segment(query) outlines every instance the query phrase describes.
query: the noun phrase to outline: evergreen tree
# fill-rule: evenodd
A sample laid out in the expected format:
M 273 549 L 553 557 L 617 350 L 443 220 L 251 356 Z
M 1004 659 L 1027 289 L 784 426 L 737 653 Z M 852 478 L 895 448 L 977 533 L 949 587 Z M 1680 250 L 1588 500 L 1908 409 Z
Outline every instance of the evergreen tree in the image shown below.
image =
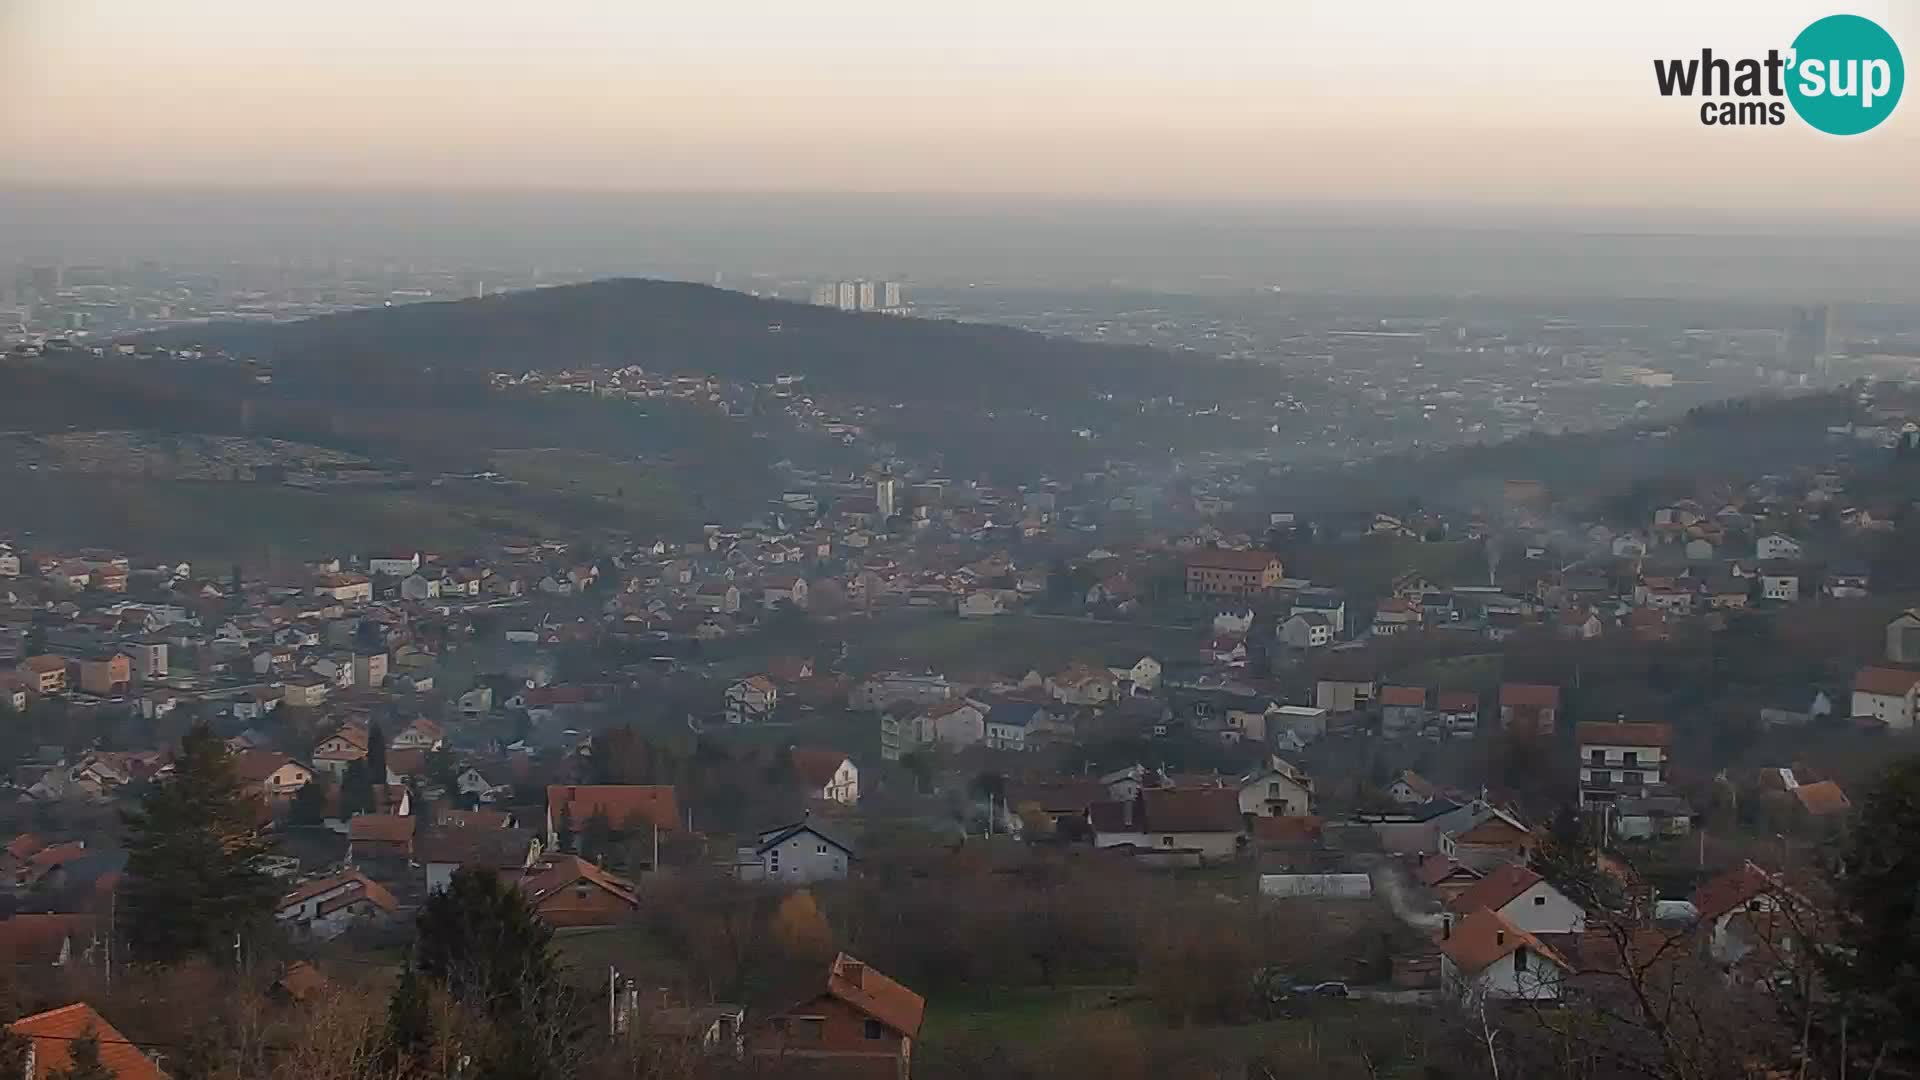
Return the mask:
M 369 783 L 379 785 L 387 783 L 388 775 L 386 761 L 387 750 L 386 739 L 381 725 L 376 721 L 370 724 L 368 731 L 368 752 L 366 761 Z
M 373 807 L 373 796 L 371 775 L 364 759 L 349 762 L 342 773 L 340 796 L 340 809 L 342 818 L 349 818 L 356 814 L 370 812 Z
M 1920 754 L 1901 759 L 1889 768 L 1859 806 L 1841 852 L 1838 879 L 1844 908 L 1836 983 L 1846 992 L 1846 1006 L 1856 1025 L 1854 1037 L 1881 1042 L 1888 1047 L 1887 1064 L 1908 1067 L 1920 1061 L 1920 1040 L 1912 1029 L 1913 1018 L 1920 1015 L 1920 897 L 1920 811 Z
M 428 986 L 410 963 L 396 986 L 390 1001 L 382 1057 L 383 1063 L 392 1075 L 400 1077 L 424 1077 L 427 1073 L 427 1062 L 438 1038 Z
M 172 775 L 150 787 L 137 810 L 125 814 L 128 856 L 121 915 L 129 947 L 139 960 L 169 964 L 195 953 L 226 959 L 236 938 L 266 916 L 277 893 L 274 884 L 255 865 L 266 850 L 257 833 L 258 806 L 238 782 L 223 742 L 201 723 L 183 737 Z
M 47 1073 L 48 1080 L 115 1080 L 116 1073 L 102 1062 L 100 1056 L 100 1046 L 96 1030 L 91 1023 L 75 1038 L 69 1049 L 70 1063 L 67 1068 L 52 1070 Z
M 487 1042 L 476 1049 L 477 1076 L 502 1080 L 548 1080 L 571 1076 L 579 1060 L 583 1015 L 578 998 L 561 974 L 551 930 L 541 921 L 522 892 L 489 869 L 468 867 L 456 871 L 446 889 L 430 896 L 417 921 L 416 958 L 421 975 L 445 989 L 455 1002 L 487 1018 Z
M 312 827 L 323 825 L 325 819 L 327 782 L 320 777 L 316 777 L 297 791 L 291 802 L 289 820 L 293 826 Z
M 581 838 L 580 852 L 590 858 L 604 859 L 615 839 L 615 828 L 604 807 L 597 807 L 585 825 Z

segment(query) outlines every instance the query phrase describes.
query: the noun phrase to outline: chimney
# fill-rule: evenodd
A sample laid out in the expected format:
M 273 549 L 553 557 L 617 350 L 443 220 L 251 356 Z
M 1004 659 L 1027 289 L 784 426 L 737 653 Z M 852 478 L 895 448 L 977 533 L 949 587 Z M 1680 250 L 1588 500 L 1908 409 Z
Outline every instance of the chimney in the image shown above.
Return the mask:
M 1504 929 L 1496 928 L 1496 945 L 1500 946 L 1504 946 L 1505 940 L 1505 934 Z

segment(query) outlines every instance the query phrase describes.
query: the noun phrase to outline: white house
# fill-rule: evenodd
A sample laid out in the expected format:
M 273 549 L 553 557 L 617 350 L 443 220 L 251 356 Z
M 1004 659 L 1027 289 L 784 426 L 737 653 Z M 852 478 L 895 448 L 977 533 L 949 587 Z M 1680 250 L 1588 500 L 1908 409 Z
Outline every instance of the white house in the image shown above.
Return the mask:
M 1319 612 L 1296 612 L 1281 624 L 1279 634 L 1282 643 L 1294 648 L 1307 649 L 1323 647 L 1330 644 L 1333 638 L 1333 628 L 1327 617 Z
M 1890 729 L 1904 731 L 1913 728 L 1916 712 L 1916 703 L 1920 696 L 1920 671 L 1877 667 L 1860 669 L 1854 678 L 1851 717 L 1869 717 L 1878 720 Z
M 391 921 L 399 905 L 392 893 L 357 870 L 348 871 L 306 883 L 281 899 L 275 907 L 275 921 L 322 940 L 333 939 L 357 924 L 378 924 Z
M 1313 791 L 1312 778 L 1283 759 L 1273 757 L 1267 769 L 1241 779 L 1238 789 L 1238 803 L 1241 813 L 1254 816 L 1302 816 L 1310 813 Z
M 974 618 L 993 617 L 1007 614 L 1010 610 L 1005 590 L 983 590 L 972 591 L 957 602 L 957 612 L 961 618 Z
M 795 884 L 844 879 L 855 856 L 848 845 L 816 827 L 808 819 L 798 823 L 759 833 L 755 846 L 741 849 L 735 863 L 735 873 L 743 879 Z
M 489 687 L 481 686 L 467 691 L 458 698 L 458 709 L 463 715 L 471 718 L 484 715 L 491 711 L 493 706 L 493 690 Z
M 404 577 L 418 571 L 421 565 L 421 557 L 418 552 L 405 555 L 389 555 L 370 557 L 367 566 L 369 573 L 376 576 Z
M 1249 608 L 1244 609 L 1219 611 L 1214 615 L 1212 625 L 1214 635 L 1245 636 L 1250 630 L 1255 618 L 1254 612 Z
M 1798 599 L 1800 594 L 1800 583 L 1798 573 L 1781 570 L 1763 570 L 1760 576 L 1762 597 L 1767 600 L 1783 602 L 1791 602 Z
M 1439 941 L 1442 981 L 1447 991 L 1468 1005 L 1497 1000 L 1558 1001 L 1572 967 L 1556 951 L 1499 914 L 1483 908 L 1458 919 L 1446 915 Z
M 1762 562 L 1778 559 L 1800 559 L 1803 554 L 1803 547 L 1793 539 L 1777 533 L 1760 537 L 1755 544 L 1755 558 Z
M 1067 705 L 1098 706 L 1113 701 L 1117 694 L 1116 682 L 1107 672 L 1081 666 L 1076 666 L 1046 678 L 1045 685 L 1049 696 Z
M 1509 863 L 1504 863 L 1492 868 L 1484 877 L 1453 897 L 1448 905 L 1456 915 L 1465 916 L 1482 909 L 1496 913 L 1512 925 L 1530 934 L 1581 934 L 1586 930 L 1586 915 L 1584 910 L 1538 874 L 1527 868 Z
M 1158 689 L 1163 669 L 1159 661 L 1149 655 L 1138 660 L 1128 671 L 1126 676 L 1134 694 L 1150 694 Z
M 725 713 L 727 721 L 732 724 L 752 723 L 767 720 L 773 715 L 778 699 L 778 687 L 764 675 L 755 675 L 735 682 L 725 691 Z
M 930 726 L 933 741 L 946 749 L 959 749 L 980 744 L 986 739 L 986 709 L 962 699 L 936 704 L 916 718 L 916 724 Z
M 851 806 L 859 800 L 859 771 L 845 753 L 831 750 L 794 748 L 791 752 L 792 761 L 804 796 L 809 799 L 816 799 Z
M 1584 722 L 1577 726 L 1578 757 L 1580 772 L 1580 805 L 1609 801 L 1622 796 L 1636 797 L 1665 782 L 1668 751 L 1672 741 L 1672 728 L 1664 723 Z

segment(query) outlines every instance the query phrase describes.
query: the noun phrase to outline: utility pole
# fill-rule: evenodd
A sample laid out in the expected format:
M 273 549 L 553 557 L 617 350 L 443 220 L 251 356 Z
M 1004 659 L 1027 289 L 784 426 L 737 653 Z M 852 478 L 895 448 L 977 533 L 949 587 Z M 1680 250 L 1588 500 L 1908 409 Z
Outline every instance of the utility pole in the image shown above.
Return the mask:
M 617 969 L 610 963 L 608 971 L 608 995 L 609 1041 L 613 1040 L 617 1026 L 617 1008 L 616 1004 L 617 990 Z

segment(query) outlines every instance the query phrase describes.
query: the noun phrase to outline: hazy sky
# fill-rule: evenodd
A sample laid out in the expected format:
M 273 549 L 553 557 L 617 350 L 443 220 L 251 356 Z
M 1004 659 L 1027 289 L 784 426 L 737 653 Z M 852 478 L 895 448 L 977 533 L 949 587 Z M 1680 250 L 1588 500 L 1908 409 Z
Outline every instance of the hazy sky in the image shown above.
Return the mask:
M 1280 203 L 1353 202 L 1682 209 L 1920 221 L 1920 100 L 1907 100 L 1881 129 L 1849 140 L 1821 136 L 1802 126 L 1721 130 L 1699 125 L 1696 102 L 1657 97 L 1650 60 L 1713 49 L 1736 57 L 1784 47 L 1812 19 L 1844 9 L 1880 20 L 1920 63 L 1920 3 L 1858 2 L 1847 8 L 1788 0 L 1274 0 L 1172 3 L 1161 0 L 723 0 L 327 0 L 0 0 L 0 181 L 90 185 L 976 193 Z

